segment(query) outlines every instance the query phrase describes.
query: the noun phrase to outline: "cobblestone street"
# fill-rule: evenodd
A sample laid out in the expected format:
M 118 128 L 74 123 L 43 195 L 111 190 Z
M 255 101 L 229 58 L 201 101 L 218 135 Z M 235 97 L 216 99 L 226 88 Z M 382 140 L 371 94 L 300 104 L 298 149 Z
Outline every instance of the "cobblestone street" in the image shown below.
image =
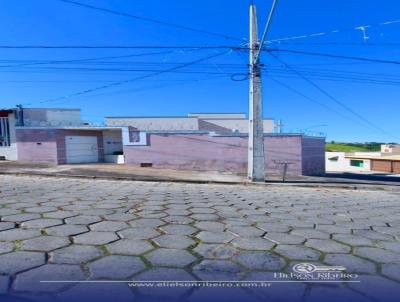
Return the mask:
M 160 182 L 139 182 L 36 177 L 0 176 L 0 293 L 10 293 L 19 297 L 47 296 L 66 302 L 71 296 L 88 294 L 93 284 L 67 282 L 49 283 L 38 281 L 127 280 L 184 280 L 273 280 L 274 272 L 292 272 L 292 265 L 304 262 L 322 266 L 333 265 L 344 266 L 347 273 L 356 273 L 360 282 L 328 284 L 294 283 L 286 293 L 280 283 L 264 289 L 240 288 L 232 289 L 238 302 L 250 297 L 261 300 L 287 301 L 301 298 L 305 301 L 317 301 L 322 292 L 339 294 L 344 301 L 351 296 L 363 301 L 392 301 L 394 292 L 400 293 L 400 194 L 395 192 L 262 186 L 206 185 Z M 104 285 L 104 296 L 141 297 L 161 296 L 170 297 L 180 296 L 190 301 L 202 301 L 210 288 L 177 288 L 154 291 L 150 288 L 133 288 L 124 283 L 116 283 L 111 290 Z M 376 293 L 381 285 L 386 291 Z

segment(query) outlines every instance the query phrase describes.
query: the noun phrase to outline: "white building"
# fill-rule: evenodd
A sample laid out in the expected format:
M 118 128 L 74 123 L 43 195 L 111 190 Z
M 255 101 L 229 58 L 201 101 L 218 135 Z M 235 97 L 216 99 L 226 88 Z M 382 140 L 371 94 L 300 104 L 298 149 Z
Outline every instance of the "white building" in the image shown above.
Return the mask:
M 347 157 L 350 153 L 342 152 L 325 152 L 326 161 L 326 165 L 325 163 L 327 173 L 328 172 L 360 172 L 371 171 L 371 161 L 368 159 L 355 159 Z M 371 155 L 379 156 L 381 152 L 352 152 L 351 154 L 356 156 Z

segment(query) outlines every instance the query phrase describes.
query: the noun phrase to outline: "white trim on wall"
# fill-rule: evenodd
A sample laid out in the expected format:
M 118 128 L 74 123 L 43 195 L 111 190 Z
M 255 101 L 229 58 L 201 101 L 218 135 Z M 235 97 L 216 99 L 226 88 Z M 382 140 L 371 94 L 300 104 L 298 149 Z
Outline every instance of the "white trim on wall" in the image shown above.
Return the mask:
M 147 133 L 145 132 L 139 132 L 139 141 L 135 142 L 130 142 L 129 128 L 127 127 L 123 127 L 122 130 L 122 141 L 123 145 L 128 146 L 146 146 L 147 144 Z

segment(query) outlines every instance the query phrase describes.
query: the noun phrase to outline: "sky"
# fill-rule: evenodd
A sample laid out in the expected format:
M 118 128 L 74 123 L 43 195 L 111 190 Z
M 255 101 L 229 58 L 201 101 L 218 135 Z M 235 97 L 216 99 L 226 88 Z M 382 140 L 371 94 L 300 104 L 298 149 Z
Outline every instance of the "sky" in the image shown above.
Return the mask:
M 247 50 L 223 48 L 202 49 L 198 46 L 244 47 L 248 41 L 250 0 L 158 0 L 138 1 L 116 0 L 75 0 L 82 3 L 133 15 L 140 19 L 87 8 L 58 0 L 0 0 L 0 109 L 22 104 L 26 107 L 48 107 L 81 108 L 83 119 L 101 124 L 103 116 L 181 116 L 191 112 L 248 112 Z M 310 0 L 279 0 L 268 34 L 266 46 L 269 50 L 262 53 L 263 73 L 263 116 L 282 121 L 284 132 L 325 133 L 328 140 L 355 142 L 375 141 L 382 142 L 400 142 L 399 102 L 400 88 L 400 49 L 400 2 L 395 0 L 348 0 L 332 1 Z M 260 37 L 264 28 L 272 0 L 253 0 L 257 7 Z M 284 50 L 393 61 L 384 63 L 287 52 Z M 90 46 L 95 48 L 3 48 L 5 46 Z M 112 46 L 147 46 L 152 48 L 108 48 Z M 143 20 L 143 18 L 162 21 L 179 27 Z M 153 48 L 160 46 L 173 46 L 178 48 Z M 187 30 L 181 27 L 189 27 L 196 30 Z

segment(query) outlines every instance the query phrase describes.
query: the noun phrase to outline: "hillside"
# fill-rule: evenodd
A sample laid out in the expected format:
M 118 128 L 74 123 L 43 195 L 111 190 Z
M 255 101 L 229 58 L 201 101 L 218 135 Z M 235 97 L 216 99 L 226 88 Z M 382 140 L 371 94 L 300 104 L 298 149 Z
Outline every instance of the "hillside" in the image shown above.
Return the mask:
M 350 152 L 354 152 L 358 151 L 363 152 L 367 152 L 380 151 L 380 147 L 381 143 L 345 143 L 335 142 L 331 142 L 326 144 L 325 150 L 328 151 Z

